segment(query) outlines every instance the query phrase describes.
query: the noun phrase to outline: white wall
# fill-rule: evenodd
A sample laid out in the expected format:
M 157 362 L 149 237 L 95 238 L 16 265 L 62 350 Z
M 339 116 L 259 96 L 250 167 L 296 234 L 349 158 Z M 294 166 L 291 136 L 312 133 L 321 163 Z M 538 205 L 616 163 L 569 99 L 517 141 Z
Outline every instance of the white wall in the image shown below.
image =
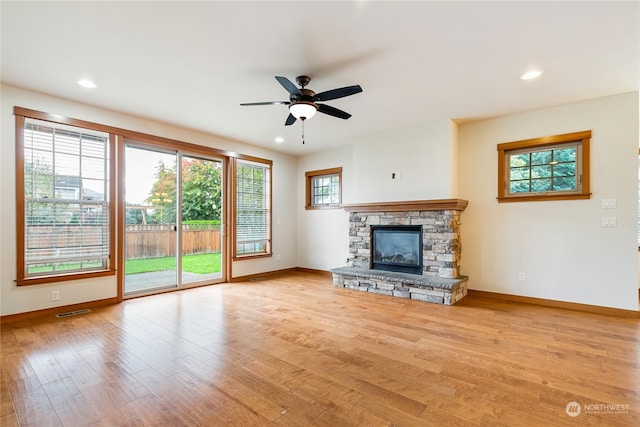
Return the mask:
M 118 293 L 115 276 L 78 281 L 58 282 L 52 285 L 47 284 L 16 287 L 16 269 L 15 166 L 15 120 L 12 107 L 18 106 L 159 136 L 273 160 L 273 251 L 277 256 L 266 259 L 240 261 L 233 264 L 232 270 L 235 277 L 288 268 L 297 267 L 296 228 L 296 200 L 292 184 L 296 179 L 297 166 L 295 157 L 234 141 L 217 136 L 98 108 L 2 84 L 0 88 L 0 121 L 1 125 L 0 142 L 0 225 L 0 315 L 7 315 L 115 297 Z M 54 303 L 50 301 L 50 289 L 60 289 L 61 299 Z
M 296 178 L 298 203 L 296 207 L 298 214 L 297 224 L 298 244 L 298 265 L 307 268 L 323 270 L 345 265 L 348 253 L 349 235 L 348 214 L 342 209 L 305 210 L 305 172 L 336 167 L 342 167 L 343 191 L 343 202 L 345 195 L 345 185 L 350 181 L 344 177 L 353 176 L 352 155 L 354 150 L 350 145 L 345 148 L 298 158 L 298 172 Z
M 455 152 L 456 154 L 455 129 L 456 125 L 448 120 L 383 132 L 363 138 L 353 144 L 353 170 L 348 178 L 351 182 L 345 195 L 346 203 L 418 200 L 433 199 L 445 199 L 453 197 L 457 190 L 457 184 L 453 178 L 457 173 Z M 391 173 L 396 173 L 396 179 L 391 178 Z
M 470 289 L 633 310 L 638 310 L 637 197 L 638 93 L 634 92 L 461 125 L 459 129 L 459 180 L 460 198 L 469 200 L 469 205 L 462 216 L 462 250 L 461 273 L 470 276 Z M 496 145 L 500 143 L 578 131 L 591 130 L 591 200 L 497 203 L 497 156 Z M 601 227 L 602 216 L 617 216 L 617 227 Z M 613 210 L 601 208 L 602 198 L 617 199 L 617 208 Z M 525 281 L 518 281 L 518 272 L 525 272 Z

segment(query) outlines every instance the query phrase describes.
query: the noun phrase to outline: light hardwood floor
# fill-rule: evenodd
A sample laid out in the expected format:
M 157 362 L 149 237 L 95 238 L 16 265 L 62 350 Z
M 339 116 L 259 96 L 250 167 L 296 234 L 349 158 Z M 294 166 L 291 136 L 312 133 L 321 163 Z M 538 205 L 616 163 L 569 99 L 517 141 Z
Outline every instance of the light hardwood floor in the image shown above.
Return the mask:
M 218 285 L 136 299 L 60 320 L 52 316 L 2 325 L 1 426 L 269 426 L 399 426 L 490 425 L 519 426 L 640 426 L 640 320 L 471 297 L 451 307 L 334 288 L 329 277 L 308 273 L 293 273 L 261 281 Z M 567 415 L 566 406 L 574 400 L 582 411 L 576 418 Z

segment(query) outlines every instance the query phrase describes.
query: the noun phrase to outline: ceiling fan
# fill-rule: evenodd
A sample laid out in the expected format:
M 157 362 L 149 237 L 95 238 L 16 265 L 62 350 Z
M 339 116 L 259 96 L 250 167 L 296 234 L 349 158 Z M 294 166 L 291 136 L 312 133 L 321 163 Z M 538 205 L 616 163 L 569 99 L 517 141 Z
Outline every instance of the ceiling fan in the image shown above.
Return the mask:
M 296 87 L 295 84 L 285 77 L 279 76 L 274 77 L 289 93 L 289 101 L 258 102 L 254 103 L 241 103 L 240 106 L 273 105 L 288 105 L 290 113 L 285 122 L 286 126 L 292 125 L 298 118 L 303 122 L 312 117 L 317 111 L 335 117 L 346 119 L 350 118 L 351 114 L 331 106 L 317 103 L 319 101 L 323 102 L 348 96 L 362 92 L 362 88 L 358 85 L 349 86 L 318 93 L 306 88 L 310 81 L 310 77 L 302 75 L 297 77 L 296 81 L 301 88 Z

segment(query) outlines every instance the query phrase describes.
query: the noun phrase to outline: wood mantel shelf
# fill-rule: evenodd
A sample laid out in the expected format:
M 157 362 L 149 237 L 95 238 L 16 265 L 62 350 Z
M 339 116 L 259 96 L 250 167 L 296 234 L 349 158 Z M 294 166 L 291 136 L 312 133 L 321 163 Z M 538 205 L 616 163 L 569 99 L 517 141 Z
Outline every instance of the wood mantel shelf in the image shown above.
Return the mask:
M 343 204 L 342 207 L 346 212 L 394 212 L 417 211 L 430 211 L 451 210 L 464 211 L 468 204 L 468 200 L 456 199 L 438 199 L 436 200 L 426 200 L 410 201 L 388 202 L 369 203 L 349 204 Z

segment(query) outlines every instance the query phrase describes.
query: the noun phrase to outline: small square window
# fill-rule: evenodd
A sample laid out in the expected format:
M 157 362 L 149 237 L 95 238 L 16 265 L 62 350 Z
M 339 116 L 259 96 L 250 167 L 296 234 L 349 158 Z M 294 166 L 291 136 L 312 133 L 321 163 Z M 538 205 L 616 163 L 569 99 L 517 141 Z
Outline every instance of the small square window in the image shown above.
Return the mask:
M 341 205 L 341 178 L 342 168 L 335 168 L 306 172 L 306 209 L 316 209 L 339 208 Z

